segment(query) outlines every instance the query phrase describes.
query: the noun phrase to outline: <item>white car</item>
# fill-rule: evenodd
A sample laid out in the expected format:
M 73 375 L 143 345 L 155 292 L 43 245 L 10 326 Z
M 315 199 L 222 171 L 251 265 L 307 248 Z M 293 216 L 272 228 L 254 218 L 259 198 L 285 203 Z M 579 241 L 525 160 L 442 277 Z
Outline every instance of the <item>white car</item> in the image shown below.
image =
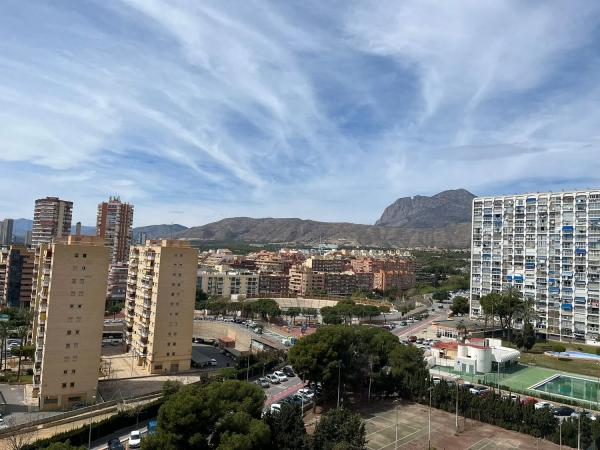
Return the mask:
M 284 372 L 280 371 L 275 371 L 273 374 L 278 378 L 280 382 L 288 381 L 288 377 L 287 376 Z
M 278 403 L 274 403 L 270 405 L 270 411 L 271 413 L 280 412 L 281 410 L 281 404 Z
M 274 374 L 269 374 L 265 377 L 271 382 L 269 383 L 276 384 L 280 384 L 280 381 L 278 377 Z
M 141 447 L 141 434 L 139 430 L 133 430 L 135 431 L 131 431 L 128 442 L 128 448 L 131 449 L 137 449 Z
M 213 358 L 211 360 L 210 358 L 209 364 L 212 366 L 217 366 L 218 364 L 217 360 Z
M 441 378 L 436 376 L 435 375 L 432 379 L 433 384 L 436 385 L 440 384 L 441 382 Z
M 545 408 L 551 409 L 555 407 L 554 406 L 552 403 L 544 401 L 540 401 L 535 404 L 534 407 L 537 410 Z
M 308 400 L 312 400 L 313 399 L 315 394 L 314 393 L 311 389 L 306 388 L 302 388 L 298 390 L 298 394 L 299 394 L 303 397 Z

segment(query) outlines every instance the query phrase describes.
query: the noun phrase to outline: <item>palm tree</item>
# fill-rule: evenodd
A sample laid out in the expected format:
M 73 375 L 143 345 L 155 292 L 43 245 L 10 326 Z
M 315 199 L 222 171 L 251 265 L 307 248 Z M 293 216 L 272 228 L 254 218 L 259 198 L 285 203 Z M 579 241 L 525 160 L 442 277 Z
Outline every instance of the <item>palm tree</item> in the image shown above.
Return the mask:
M 461 319 L 457 325 L 456 330 L 457 328 L 457 331 L 461 337 L 461 342 L 464 343 L 468 334 L 468 328 L 466 324 L 465 325 L 464 320 Z

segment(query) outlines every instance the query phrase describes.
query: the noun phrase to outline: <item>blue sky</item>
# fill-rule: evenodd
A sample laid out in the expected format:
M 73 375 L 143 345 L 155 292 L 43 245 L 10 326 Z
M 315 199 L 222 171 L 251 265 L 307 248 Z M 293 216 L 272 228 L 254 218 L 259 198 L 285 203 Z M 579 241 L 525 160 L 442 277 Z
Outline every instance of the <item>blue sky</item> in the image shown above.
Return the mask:
M 97 203 L 115 193 L 136 205 L 135 225 L 176 222 L 195 226 L 231 216 L 312 218 L 317 220 L 374 223 L 386 205 L 401 197 L 463 187 L 477 194 L 600 187 L 600 3 L 591 1 L 547 2 L 511 1 L 306 1 L 300 2 L 144 0 L 81 1 L 4 0 L 0 24 L 0 217 L 31 217 L 34 198 L 53 194 L 75 202 L 74 218 L 93 225 Z

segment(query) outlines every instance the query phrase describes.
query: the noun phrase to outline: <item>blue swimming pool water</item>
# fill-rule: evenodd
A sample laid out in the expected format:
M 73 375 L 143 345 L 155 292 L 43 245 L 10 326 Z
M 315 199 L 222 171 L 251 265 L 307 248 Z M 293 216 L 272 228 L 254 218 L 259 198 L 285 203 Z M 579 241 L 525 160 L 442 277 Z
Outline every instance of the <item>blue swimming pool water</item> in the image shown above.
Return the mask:
M 596 381 L 580 378 L 572 377 L 564 375 L 560 375 L 532 388 L 538 391 L 549 393 L 591 402 L 597 402 L 600 400 L 599 393 L 599 385 Z
M 589 353 L 574 351 L 568 351 L 564 352 L 546 352 L 554 356 L 558 356 L 559 357 L 563 356 L 574 358 L 585 359 L 596 360 L 600 361 L 600 355 L 597 355 Z

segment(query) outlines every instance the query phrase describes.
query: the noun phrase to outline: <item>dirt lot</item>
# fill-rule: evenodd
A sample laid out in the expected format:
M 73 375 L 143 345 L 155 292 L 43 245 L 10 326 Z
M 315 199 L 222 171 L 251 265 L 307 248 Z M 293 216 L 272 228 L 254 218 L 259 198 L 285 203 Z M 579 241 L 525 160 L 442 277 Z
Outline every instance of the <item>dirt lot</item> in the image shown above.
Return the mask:
M 455 420 L 455 415 L 432 408 L 431 421 L 431 447 L 440 450 L 468 449 L 473 450 L 514 449 L 529 449 L 534 450 L 541 449 L 558 450 L 559 446 L 544 440 L 539 440 L 533 437 L 474 421 L 459 418 L 460 433 L 456 435 Z M 363 408 L 361 412 L 367 424 L 368 448 L 372 450 L 417 449 L 428 449 L 428 407 L 416 404 L 400 403 L 398 407 L 398 440 L 396 448 L 394 444 L 396 433 L 396 412 L 392 402 L 377 402 L 372 407 Z

